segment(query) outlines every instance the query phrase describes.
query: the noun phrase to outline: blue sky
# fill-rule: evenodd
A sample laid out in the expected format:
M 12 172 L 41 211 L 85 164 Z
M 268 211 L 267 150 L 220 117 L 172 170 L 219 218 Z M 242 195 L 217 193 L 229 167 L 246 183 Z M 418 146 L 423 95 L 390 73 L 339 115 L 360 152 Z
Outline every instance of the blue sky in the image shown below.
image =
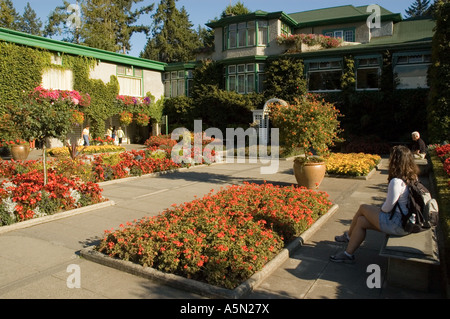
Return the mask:
M 405 11 L 415 0 L 370 0 L 366 1 L 342 0 L 317 0 L 313 1 L 307 0 L 282 0 L 278 1 L 270 0 L 241 0 L 247 8 L 252 11 L 261 10 L 270 12 L 283 11 L 287 13 L 292 13 L 329 7 L 348 5 L 360 6 L 362 5 L 377 4 L 395 13 L 405 14 Z M 226 6 L 230 4 L 230 0 L 177 0 L 177 8 L 184 6 L 188 13 L 191 21 L 194 26 L 203 25 L 209 20 L 219 16 Z M 41 21 L 45 24 L 49 14 L 54 8 L 63 4 L 63 0 L 12 0 L 16 11 L 22 14 L 27 2 L 29 2 L 31 6 L 36 12 Z M 132 49 L 129 54 L 133 56 L 138 56 L 145 46 L 146 42 L 146 36 L 134 34 L 132 38 Z M 159 0 L 143 0 L 139 6 L 149 3 L 159 3 Z M 150 17 L 145 17 L 140 23 L 147 24 L 151 24 Z M 76 0 L 66 0 L 70 3 L 76 3 Z M 239 1 L 237 0 L 231 0 L 232 5 Z

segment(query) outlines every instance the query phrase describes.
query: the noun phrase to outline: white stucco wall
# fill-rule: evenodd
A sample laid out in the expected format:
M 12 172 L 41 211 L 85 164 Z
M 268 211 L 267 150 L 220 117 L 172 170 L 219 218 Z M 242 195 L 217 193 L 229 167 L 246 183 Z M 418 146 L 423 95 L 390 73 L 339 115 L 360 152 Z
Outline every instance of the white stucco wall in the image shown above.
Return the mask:
M 111 75 L 116 75 L 117 69 L 115 64 L 104 62 L 99 62 L 90 72 L 90 78 L 93 79 L 97 79 L 102 80 L 105 84 L 111 81 L 110 80 Z
M 144 90 L 143 94 L 145 95 L 149 91 L 156 99 L 160 99 L 161 96 L 164 95 L 164 87 L 162 79 L 162 72 L 146 70 L 144 70 L 143 75 L 144 86 Z
M 150 70 L 143 69 L 143 93 L 144 97 L 147 92 L 151 92 L 153 95 L 159 99 L 160 96 L 164 94 L 164 88 L 162 80 L 162 72 Z M 112 75 L 117 76 L 117 65 L 112 63 L 104 62 L 100 62 L 91 70 L 90 75 L 90 79 L 98 79 L 102 80 L 105 84 L 109 82 Z

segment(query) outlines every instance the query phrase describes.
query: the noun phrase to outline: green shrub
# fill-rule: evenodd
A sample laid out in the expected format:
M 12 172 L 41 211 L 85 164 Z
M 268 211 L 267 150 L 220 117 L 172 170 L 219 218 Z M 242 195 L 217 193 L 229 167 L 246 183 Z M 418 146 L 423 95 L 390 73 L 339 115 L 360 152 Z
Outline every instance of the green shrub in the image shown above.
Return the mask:
M 265 87 L 264 95 L 266 100 L 273 98 L 277 98 L 282 99 L 290 103 L 294 103 L 295 99 L 307 93 L 307 83 L 305 77 L 303 76 L 304 70 L 303 61 L 297 58 L 293 57 L 282 56 L 281 58 L 271 60 L 266 67 L 266 79 L 264 83 Z

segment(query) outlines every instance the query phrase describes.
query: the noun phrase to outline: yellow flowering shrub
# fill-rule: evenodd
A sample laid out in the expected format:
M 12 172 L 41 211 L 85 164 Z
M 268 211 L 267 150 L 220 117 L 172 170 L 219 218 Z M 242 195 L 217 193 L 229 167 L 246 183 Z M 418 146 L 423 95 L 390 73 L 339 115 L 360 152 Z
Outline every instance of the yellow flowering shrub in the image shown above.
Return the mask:
M 104 153 L 117 152 L 121 152 L 125 151 L 125 148 L 120 146 L 110 145 L 100 145 L 96 146 L 79 146 L 77 149 L 80 154 L 89 154 Z M 69 156 L 69 149 L 66 147 L 61 147 L 57 148 L 52 148 L 47 150 L 48 154 L 51 156 L 58 157 L 65 156 Z
M 327 159 L 327 173 L 331 174 L 353 176 L 367 176 L 380 162 L 382 158 L 378 155 L 367 154 L 361 153 L 352 153 L 348 154 L 338 153 L 332 153 Z

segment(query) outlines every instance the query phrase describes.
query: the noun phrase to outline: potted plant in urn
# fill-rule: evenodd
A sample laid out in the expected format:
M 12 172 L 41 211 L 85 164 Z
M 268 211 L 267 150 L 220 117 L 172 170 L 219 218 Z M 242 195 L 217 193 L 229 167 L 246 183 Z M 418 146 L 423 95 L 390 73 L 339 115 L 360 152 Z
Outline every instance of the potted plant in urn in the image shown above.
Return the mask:
M 0 117 L 0 135 L 2 136 L 2 140 L 0 142 L 0 147 L 6 147 L 14 160 L 26 160 L 29 154 L 30 150 L 30 143 L 25 140 L 27 138 L 24 133 L 24 130 L 20 127 L 19 123 L 22 119 L 24 115 L 23 112 L 18 111 L 11 105 L 6 105 L 2 111 L 4 112 Z
M 274 127 L 279 128 L 280 144 L 287 149 L 302 149 L 304 154 L 294 159 L 294 173 L 299 186 L 303 186 L 312 189 L 317 189 L 323 181 L 326 171 L 326 165 L 324 157 L 334 143 L 342 140 L 337 136 L 340 132 L 339 112 L 334 105 L 319 99 L 315 95 L 307 94 L 296 99 L 294 103 L 286 105 L 274 104 L 270 105 L 270 116 Z M 314 151 L 316 155 L 312 155 Z

